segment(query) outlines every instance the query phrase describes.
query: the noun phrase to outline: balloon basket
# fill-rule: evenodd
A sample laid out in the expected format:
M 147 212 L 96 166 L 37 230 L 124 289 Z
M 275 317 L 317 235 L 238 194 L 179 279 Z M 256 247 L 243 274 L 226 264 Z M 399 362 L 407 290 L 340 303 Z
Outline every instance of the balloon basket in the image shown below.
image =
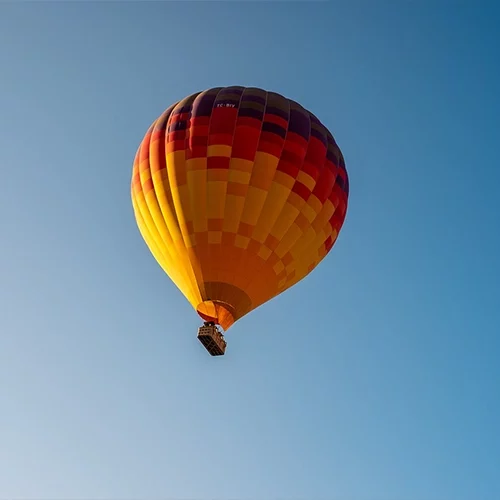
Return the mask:
M 205 322 L 203 326 L 198 329 L 198 338 L 203 345 L 209 353 L 213 356 L 217 356 L 224 355 L 226 349 L 227 343 L 224 338 L 223 334 L 220 332 L 215 324 L 210 322 Z

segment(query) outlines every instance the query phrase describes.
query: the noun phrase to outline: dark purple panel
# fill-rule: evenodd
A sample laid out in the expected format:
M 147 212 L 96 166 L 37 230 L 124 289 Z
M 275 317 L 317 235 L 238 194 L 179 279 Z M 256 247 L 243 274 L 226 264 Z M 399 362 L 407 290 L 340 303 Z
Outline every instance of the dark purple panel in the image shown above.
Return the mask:
M 242 98 L 242 103 L 245 102 L 252 102 L 264 105 L 266 104 L 266 98 L 259 95 L 247 93 L 247 89 L 245 91 Z
M 264 122 L 262 126 L 262 131 L 266 132 L 270 132 L 275 134 L 285 139 L 286 135 L 286 129 L 277 124 L 269 122 Z
M 246 108 L 242 106 L 241 105 L 238 112 L 238 116 L 255 118 L 261 120 L 263 119 L 264 112 L 254 108 Z
M 290 116 L 288 128 L 289 132 L 295 133 L 307 140 L 309 140 L 311 127 L 310 122 L 309 116 L 300 111 L 296 109 L 290 109 Z
M 222 107 L 226 106 L 231 107 L 238 107 L 243 91 L 243 87 L 225 87 L 218 93 L 215 102 L 214 107 Z
M 193 104 L 192 115 L 200 117 L 203 116 L 210 116 L 212 112 L 213 106 L 217 96 L 218 89 L 211 89 L 210 91 L 202 95 L 197 97 Z
M 168 130 L 169 134 L 171 132 L 185 130 L 187 127 L 187 120 L 180 120 L 168 126 Z
M 265 112 L 271 114 L 273 114 L 288 121 L 289 119 L 289 114 L 288 112 L 276 107 L 272 106 L 266 106 Z
M 327 148 L 328 144 L 326 133 L 324 130 L 322 132 L 318 130 L 315 128 L 311 128 L 311 135 L 321 141 Z

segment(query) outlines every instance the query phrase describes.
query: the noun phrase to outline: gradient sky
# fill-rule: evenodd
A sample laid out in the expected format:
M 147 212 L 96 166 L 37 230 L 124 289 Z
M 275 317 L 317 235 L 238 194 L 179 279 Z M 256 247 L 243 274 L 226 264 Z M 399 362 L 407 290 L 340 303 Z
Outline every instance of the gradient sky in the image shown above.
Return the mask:
M 4 186 L 0 200 L 0 498 L 74 499 L 491 500 L 500 498 L 500 235 L 498 146 L 500 142 L 500 6 L 499 2 L 378 1 L 361 2 L 155 3 L 1 3 L 0 8 L 0 141 Z M 211 358 L 195 337 L 201 321 L 146 249 L 133 218 L 129 188 L 134 152 L 151 122 L 170 104 L 197 90 L 232 84 L 264 87 L 303 103 L 331 129 L 345 155 L 351 189 L 346 223 L 331 254 L 307 279 L 238 322 L 228 334 L 228 352 L 224 358 Z

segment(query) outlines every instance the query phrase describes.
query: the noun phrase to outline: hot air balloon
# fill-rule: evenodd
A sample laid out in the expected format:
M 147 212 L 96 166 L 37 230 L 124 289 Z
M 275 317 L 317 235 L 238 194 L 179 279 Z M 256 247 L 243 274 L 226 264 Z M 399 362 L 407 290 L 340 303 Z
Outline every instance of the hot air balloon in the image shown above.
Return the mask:
M 135 218 L 142 236 L 156 260 L 205 322 L 198 332 L 198 337 L 211 355 L 223 355 L 226 349 L 226 341 L 220 327 L 226 332 L 238 320 L 303 279 L 320 263 L 333 247 L 346 216 L 349 182 L 343 156 L 332 135 L 316 116 L 296 102 L 279 94 L 256 88 L 232 86 L 214 88 L 193 94 L 170 106 L 151 125 L 138 148 L 133 167 L 131 193 Z

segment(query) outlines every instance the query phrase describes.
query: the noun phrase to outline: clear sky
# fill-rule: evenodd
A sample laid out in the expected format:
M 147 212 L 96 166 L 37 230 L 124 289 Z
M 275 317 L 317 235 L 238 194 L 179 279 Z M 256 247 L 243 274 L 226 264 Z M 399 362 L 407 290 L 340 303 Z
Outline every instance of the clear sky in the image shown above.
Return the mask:
M 491 500 L 500 498 L 500 235 L 498 146 L 500 142 L 500 6 L 499 2 L 375 1 L 360 2 L 157 3 L 1 3 L 0 8 L 0 140 L 3 186 L 0 202 L 0 498 L 74 499 Z M 307 279 L 238 322 L 228 333 L 228 352 L 224 358 L 211 358 L 195 337 L 200 319 L 150 255 L 134 222 L 129 187 L 134 153 L 148 126 L 169 104 L 204 88 L 237 84 L 274 90 L 304 104 L 331 129 L 345 155 L 351 189 L 346 223 L 332 252 Z

